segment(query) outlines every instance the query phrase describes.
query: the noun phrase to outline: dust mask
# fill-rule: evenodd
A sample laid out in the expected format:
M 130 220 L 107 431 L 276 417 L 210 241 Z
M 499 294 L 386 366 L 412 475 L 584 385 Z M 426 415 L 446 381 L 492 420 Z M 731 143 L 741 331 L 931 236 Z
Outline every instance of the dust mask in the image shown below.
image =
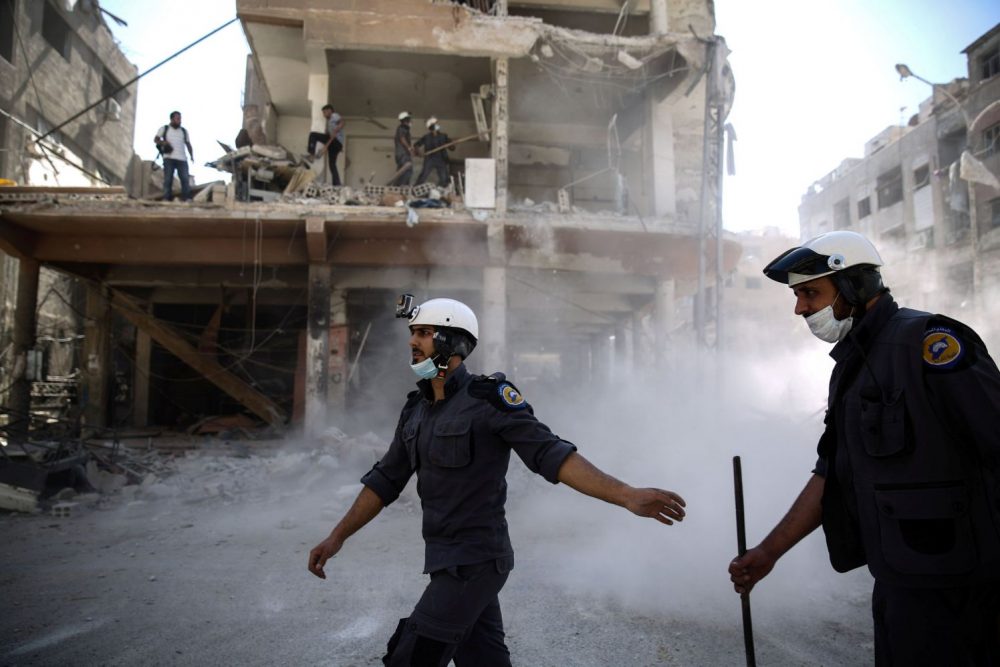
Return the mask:
M 411 364 L 410 366 L 414 373 L 421 379 L 432 379 L 436 377 L 438 373 L 438 369 L 436 364 L 432 359 L 428 358 L 416 364 Z
M 812 333 L 819 339 L 829 343 L 835 343 L 841 341 L 852 328 L 854 317 L 848 317 L 840 321 L 834 316 L 833 306 L 841 294 L 837 294 L 834 303 L 807 317 L 806 321 Z

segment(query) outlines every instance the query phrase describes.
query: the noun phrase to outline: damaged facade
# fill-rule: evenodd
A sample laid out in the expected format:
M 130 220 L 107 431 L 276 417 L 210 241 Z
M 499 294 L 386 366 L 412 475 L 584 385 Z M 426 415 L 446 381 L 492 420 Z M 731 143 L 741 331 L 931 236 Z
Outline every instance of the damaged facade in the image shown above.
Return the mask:
M 697 301 L 736 263 L 740 245 L 730 240 L 706 248 L 704 222 L 716 223 L 717 156 L 705 167 L 706 148 L 714 152 L 734 89 L 710 0 L 657 0 L 622 4 L 611 0 L 536 0 L 457 3 L 423 0 L 237 1 L 236 9 L 251 47 L 245 98 L 245 129 L 254 145 L 227 153 L 215 165 L 238 176 L 192 203 L 158 202 L 93 191 L 85 197 L 23 192 L 0 208 L 0 245 L 30 268 L 35 262 L 84 279 L 87 285 L 79 409 L 84 429 L 155 425 L 183 429 L 205 415 L 243 413 L 274 427 L 300 422 L 314 436 L 331 423 L 349 427 L 392 415 L 412 381 L 400 372 L 407 332 L 391 315 L 397 293 L 452 296 L 468 303 L 480 317 L 481 340 L 471 363 L 478 372 L 507 371 L 526 386 L 577 386 L 611 377 L 615 369 L 661 369 L 691 339 Z M 414 140 L 432 115 L 452 138 L 466 138 L 450 152 L 449 183 L 433 188 L 386 188 L 395 171 L 392 134 L 404 109 L 414 116 Z M 323 170 L 303 155 L 308 134 L 322 128 L 321 108 L 329 102 L 346 121 L 344 148 L 338 167 L 345 184 L 337 189 L 310 172 L 302 183 L 274 186 L 282 171 Z
M 29 200 L 40 190 L 71 197 L 99 186 L 106 192 L 120 193 L 132 167 L 138 162 L 132 149 L 136 104 L 135 89 L 121 90 L 88 114 L 59 128 L 63 121 L 136 76 L 137 71 L 118 48 L 96 2 L 29 2 L 15 0 L 0 4 L 0 178 L 5 183 L 33 187 L 5 197 L 5 206 L 22 198 Z M 81 287 L 72 275 L 37 266 L 0 252 L 0 369 L 0 404 L 8 407 L 11 382 L 20 375 L 30 378 L 35 408 L 56 413 L 75 400 L 81 358 L 84 296 Z M 27 270 L 28 279 L 21 289 L 37 293 L 37 322 L 22 322 L 20 329 L 14 324 L 20 272 Z M 1 221 L 0 234 L 17 233 Z M 20 333 L 25 340 L 14 343 Z
M 957 317 L 974 312 L 984 330 L 1000 331 L 1000 309 L 990 296 L 1000 290 L 1000 148 L 1000 24 L 962 51 L 968 56 L 968 76 L 933 86 L 932 94 L 905 126 L 891 126 L 866 143 L 864 159 L 846 158 L 837 169 L 815 182 L 803 197 L 799 211 L 802 236 L 806 238 L 828 231 L 853 228 L 877 242 L 890 269 L 894 288 L 898 288 L 912 307 L 952 313 Z

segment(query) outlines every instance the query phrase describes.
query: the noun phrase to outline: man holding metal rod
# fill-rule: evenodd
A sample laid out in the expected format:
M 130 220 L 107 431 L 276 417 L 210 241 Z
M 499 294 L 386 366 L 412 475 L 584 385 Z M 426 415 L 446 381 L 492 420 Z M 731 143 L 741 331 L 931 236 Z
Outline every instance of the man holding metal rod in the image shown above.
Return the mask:
M 771 571 L 779 557 L 822 524 L 833 568 L 842 573 L 866 564 L 875 579 L 872 601 L 876 665 L 999 665 L 998 622 L 1000 602 L 1000 373 L 979 336 L 969 327 L 947 317 L 898 307 L 881 280 L 881 256 L 867 239 L 853 231 L 827 232 L 783 254 L 763 269 L 768 278 L 789 285 L 796 298 L 795 314 L 804 316 L 814 336 L 835 344 L 824 433 L 818 444 L 819 458 L 812 476 L 786 515 L 760 544 L 730 562 L 729 572 L 736 591 L 744 594 Z

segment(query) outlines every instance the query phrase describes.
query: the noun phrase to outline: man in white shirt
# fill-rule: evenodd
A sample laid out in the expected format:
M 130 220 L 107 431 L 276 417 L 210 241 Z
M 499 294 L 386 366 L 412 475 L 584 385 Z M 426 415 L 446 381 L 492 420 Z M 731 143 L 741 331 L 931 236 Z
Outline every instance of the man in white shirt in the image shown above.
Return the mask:
M 192 200 L 187 154 L 193 159 L 193 149 L 186 129 L 181 126 L 181 112 L 173 111 L 170 115 L 170 124 L 162 127 L 154 137 L 154 141 L 163 158 L 164 170 L 164 200 L 173 201 L 173 182 L 175 170 L 181 182 L 181 201 L 188 201 Z

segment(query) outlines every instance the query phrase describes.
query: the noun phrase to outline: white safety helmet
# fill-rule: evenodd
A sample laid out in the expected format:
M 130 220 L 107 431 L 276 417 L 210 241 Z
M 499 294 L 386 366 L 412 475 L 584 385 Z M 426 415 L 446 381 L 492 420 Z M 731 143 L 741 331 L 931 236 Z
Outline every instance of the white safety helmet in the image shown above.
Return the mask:
M 414 308 L 409 318 L 409 326 L 422 324 L 459 330 L 472 338 L 474 342 L 478 341 L 478 322 L 475 314 L 467 305 L 454 299 L 446 298 L 436 298 L 428 301 Z
M 396 308 L 396 318 L 408 318 L 408 326 L 429 325 L 434 327 L 434 347 L 439 367 L 444 367 L 451 356 L 455 354 L 467 359 L 477 345 L 479 333 L 477 317 L 467 305 L 454 299 L 444 298 L 432 299 L 418 306 L 414 306 L 414 297 L 410 294 L 404 294 L 399 297 Z
M 432 116 L 426 121 L 426 126 L 428 129 L 432 129 L 434 125 L 438 124 L 438 120 L 436 117 Z
M 403 111 L 398 114 L 398 120 L 402 121 L 403 120 L 411 118 L 411 114 L 407 111 Z
M 856 232 L 843 230 L 824 233 L 809 240 L 800 246 L 790 249 L 769 263 L 762 272 L 770 279 L 787 284 L 791 287 L 829 275 L 837 288 L 850 304 L 861 305 L 884 289 L 879 268 L 884 263 L 873 244 L 866 237 Z
M 834 231 L 819 235 L 800 246 L 787 251 L 771 262 L 764 270 L 765 275 L 773 280 L 793 286 L 853 267 L 863 265 L 875 267 L 882 266 L 883 261 L 872 243 L 859 233 L 848 231 Z

